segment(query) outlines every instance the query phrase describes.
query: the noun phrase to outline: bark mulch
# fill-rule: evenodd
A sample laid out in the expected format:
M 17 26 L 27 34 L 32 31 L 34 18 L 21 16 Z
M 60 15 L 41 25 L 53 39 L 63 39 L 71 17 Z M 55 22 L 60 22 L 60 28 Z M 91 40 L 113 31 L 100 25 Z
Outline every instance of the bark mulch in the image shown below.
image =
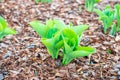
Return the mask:
M 0 40 L 0 80 L 4 79 L 5 80 L 120 80 L 120 33 L 119 33 L 114 37 L 107 34 L 103 34 L 102 28 L 102 24 L 99 20 L 98 22 L 98 17 L 96 13 L 92 13 L 88 12 L 84 9 L 84 0 L 55 0 L 51 3 L 40 3 L 36 4 L 34 0 L 3 0 L 0 4 L 0 16 L 4 17 L 8 23 L 9 26 L 14 28 L 18 33 L 15 35 L 6 36 L 1 42 Z M 52 59 L 50 55 L 48 54 L 46 49 L 44 45 L 41 44 L 40 39 L 40 38 L 36 33 L 31 27 L 28 22 L 35 20 L 39 20 L 44 23 L 48 19 L 60 19 L 62 20 L 67 24 L 72 21 L 73 25 L 87 24 L 90 26 L 88 30 L 86 30 L 84 34 L 81 42 L 80 45 L 87 46 L 91 46 L 95 48 L 96 48 L 96 53 L 88 57 L 80 58 L 73 60 L 69 65 L 65 66 L 61 66 L 61 58 L 60 58 L 56 60 Z M 120 1 L 119 0 L 103 0 L 99 3 L 95 7 L 103 10 L 106 5 L 111 5 L 113 8 L 114 4 L 120 3 Z

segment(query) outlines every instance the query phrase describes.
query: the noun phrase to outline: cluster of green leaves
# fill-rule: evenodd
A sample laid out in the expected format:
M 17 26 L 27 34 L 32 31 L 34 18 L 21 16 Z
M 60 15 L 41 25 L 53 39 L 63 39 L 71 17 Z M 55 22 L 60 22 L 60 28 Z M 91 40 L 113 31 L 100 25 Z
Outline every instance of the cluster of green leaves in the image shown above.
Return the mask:
M 16 34 L 16 31 L 13 29 L 8 27 L 7 23 L 0 15 L 0 41 L 4 36 L 12 34 Z
M 104 30 L 104 33 L 107 33 L 107 30 L 110 29 L 110 33 L 109 31 L 110 35 L 114 35 L 113 36 L 119 31 L 120 31 L 120 5 L 118 4 L 117 3 L 114 7 L 114 10 L 109 7 L 111 6 L 106 6 L 106 7 L 103 11 L 101 10 L 96 9 L 95 12 L 98 14 L 99 18 L 102 22 Z
M 85 0 L 85 7 L 88 11 L 92 12 L 94 8 L 95 3 L 97 3 L 101 1 L 99 0 Z
M 114 19 L 114 12 L 115 11 L 111 10 L 110 6 L 106 6 L 105 10 L 101 11 L 103 10 L 97 10 L 99 9 L 95 10 L 98 15 L 100 20 L 102 21 L 104 28 L 104 33 L 108 32 L 107 31 L 107 29 L 109 29 L 112 24 L 112 23 Z
M 36 3 L 43 2 L 52 2 L 52 0 L 35 0 Z
M 81 57 L 87 56 L 95 52 L 95 49 L 91 47 L 79 46 L 79 43 L 81 39 L 83 33 L 88 27 L 87 25 L 73 26 L 71 25 L 73 24 L 66 25 L 60 20 L 50 20 L 46 21 L 46 24 L 43 24 L 36 20 L 37 21 L 34 21 L 30 22 L 30 24 L 35 31 L 42 37 L 41 40 L 41 42 L 45 45 L 47 49 L 49 54 L 51 54 L 52 58 L 58 58 L 59 52 L 61 51 L 63 56 L 62 65 L 66 65 L 72 61 L 72 60 L 76 58 Z
M 118 29 L 116 29 L 120 31 L 120 4 L 116 4 L 114 7 L 115 11 L 115 17 L 117 21 L 117 23 Z

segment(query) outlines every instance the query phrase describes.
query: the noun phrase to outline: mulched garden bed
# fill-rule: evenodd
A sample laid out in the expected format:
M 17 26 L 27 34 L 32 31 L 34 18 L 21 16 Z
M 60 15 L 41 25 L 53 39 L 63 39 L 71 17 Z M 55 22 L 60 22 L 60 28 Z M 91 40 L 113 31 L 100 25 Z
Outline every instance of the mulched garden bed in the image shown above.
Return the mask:
M 96 13 L 91 13 L 85 10 L 84 7 L 84 0 L 53 0 L 52 3 L 38 3 L 38 4 L 33 0 L 3 0 L 0 4 L 0 16 L 4 17 L 7 21 L 9 26 L 13 27 L 18 33 L 15 35 L 6 36 L 1 42 L 0 40 L 0 80 L 4 79 L 5 80 L 120 80 L 120 33 L 119 33 L 114 37 L 107 34 L 103 34 L 102 28 L 102 24 L 99 20 L 98 22 L 98 17 Z M 70 21 L 71 22 L 75 25 L 83 24 L 87 24 L 90 26 L 88 30 L 86 30 L 83 36 L 82 41 L 79 45 L 90 46 L 96 48 L 96 53 L 88 57 L 80 58 L 73 60 L 70 64 L 66 66 L 62 66 L 61 63 L 61 58 L 55 60 L 48 54 L 46 49 L 44 45 L 40 42 L 40 38 L 37 34 L 31 27 L 28 22 L 35 20 L 39 20 L 44 23 L 48 19 L 60 19 L 64 21 L 67 25 Z M 96 8 L 103 9 L 104 9 L 106 5 L 111 5 L 113 8 L 114 4 L 120 3 L 120 1 L 119 0 L 102 0 L 98 5 L 97 3 Z

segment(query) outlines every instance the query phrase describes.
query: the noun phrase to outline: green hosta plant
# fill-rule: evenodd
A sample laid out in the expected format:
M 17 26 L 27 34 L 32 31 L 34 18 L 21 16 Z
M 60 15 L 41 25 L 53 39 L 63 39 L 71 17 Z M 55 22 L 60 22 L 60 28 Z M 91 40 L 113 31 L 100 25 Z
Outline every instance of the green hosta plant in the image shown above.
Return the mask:
M 43 2 L 52 2 L 52 0 L 35 0 L 36 3 Z
M 107 31 L 111 26 L 114 20 L 114 11 L 109 7 L 111 6 L 106 6 L 105 10 L 102 11 L 97 9 L 98 10 L 95 10 L 99 17 L 99 18 L 102 22 L 104 30 L 104 33 L 108 32 Z
M 60 20 L 49 20 L 45 22 L 47 23 L 45 24 L 43 24 L 38 21 L 34 21 L 30 22 L 30 24 L 34 30 L 38 33 L 41 38 L 41 42 L 45 45 L 48 51 L 48 53 L 52 55 L 52 58 L 58 58 L 58 56 L 61 49 L 63 56 L 62 65 L 66 65 L 72 61 L 72 60 L 76 58 L 81 57 L 87 56 L 95 52 L 95 49 L 91 47 L 85 47 L 79 46 L 79 43 L 81 39 L 82 35 L 84 31 L 85 30 L 89 27 L 86 25 L 74 26 L 73 28 L 72 24 L 66 25 Z
M 115 11 L 115 14 L 117 22 L 118 29 L 120 32 L 120 4 L 116 4 L 114 7 Z
M 4 36 L 12 34 L 16 34 L 16 31 L 13 29 L 8 27 L 7 23 L 0 15 L 0 41 Z
M 102 11 L 97 9 L 95 11 L 98 15 L 100 20 L 101 20 L 103 25 L 104 31 L 104 33 L 107 33 L 107 30 L 110 29 L 110 33 L 109 31 L 110 35 L 114 35 L 113 36 L 119 31 L 120 31 L 120 5 L 118 4 L 117 3 L 114 7 L 114 10 L 109 7 L 111 6 L 106 6 L 105 10 Z
M 85 7 L 88 11 L 92 12 L 94 8 L 95 3 L 97 3 L 101 1 L 102 0 L 85 0 Z

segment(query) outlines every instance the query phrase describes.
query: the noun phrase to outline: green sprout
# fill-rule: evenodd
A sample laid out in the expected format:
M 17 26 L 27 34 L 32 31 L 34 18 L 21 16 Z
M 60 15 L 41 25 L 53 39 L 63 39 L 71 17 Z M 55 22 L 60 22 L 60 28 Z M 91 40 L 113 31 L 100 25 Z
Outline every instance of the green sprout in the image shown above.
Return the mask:
M 109 7 L 111 6 L 106 6 L 106 7 L 103 11 L 101 10 L 96 9 L 95 12 L 98 14 L 99 18 L 102 22 L 104 30 L 103 30 L 105 34 L 106 34 L 109 29 L 110 29 L 110 30 L 109 34 L 115 36 L 118 31 L 119 33 L 120 29 L 120 5 L 118 4 L 117 3 L 114 7 L 114 10 Z
M 120 4 L 117 4 L 114 6 L 116 19 L 117 21 L 118 31 L 120 31 Z
M 0 15 L 0 40 L 5 36 L 12 34 L 16 34 L 16 31 L 13 29 L 8 27 L 7 23 Z
M 95 3 L 97 3 L 101 1 L 102 0 L 85 0 L 85 8 L 90 12 L 92 12 L 94 8 Z
M 97 9 L 98 10 L 95 10 L 99 17 L 99 18 L 102 22 L 104 29 L 104 33 L 108 32 L 107 31 L 111 26 L 114 20 L 114 12 L 115 11 L 111 10 L 110 6 L 106 6 L 105 10 L 102 11 Z
M 46 21 L 46 24 L 43 24 L 38 21 L 34 21 L 30 22 L 30 24 L 34 30 L 38 33 L 41 38 L 41 42 L 45 45 L 47 49 L 49 54 L 51 55 L 53 59 L 58 57 L 60 50 L 61 48 L 63 56 L 62 65 L 66 65 L 70 63 L 73 59 L 80 57 L 88 56 L 89 55 L 95 53 L 95 49 L 91 47 L 89 47 L 79 46 L 79 43 L 81 39 L 83 32 L 89 27 L 86 25 L 72 26 L 72 23 L 68 24 L 70 25 L 66 25 L 60 20 L 50 20 Z

